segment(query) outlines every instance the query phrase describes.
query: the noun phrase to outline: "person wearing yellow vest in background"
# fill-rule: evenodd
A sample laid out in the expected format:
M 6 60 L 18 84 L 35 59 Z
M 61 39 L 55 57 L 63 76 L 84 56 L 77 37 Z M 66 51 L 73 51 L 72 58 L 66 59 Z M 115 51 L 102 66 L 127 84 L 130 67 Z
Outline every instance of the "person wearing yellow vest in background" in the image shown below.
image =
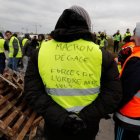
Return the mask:
M 114 46 L 114 53 L 117 52 L 118 54 L 119 46 L 120 48 L 119 44 L 122 40 L 122 38 L 119 30 L 118 29 L 117 34 L 116 32 L 113 36 L 114 44 L 113 48 Z
M 18 39 L 14 36 L 13 36 L 11 31 L 6 31 L 5 34 L 6 37 L 9 42 L 9 54 L 8 63 L 8 67 L 15 71 L 18 71 L 18 63 L 19 59 L 23 56 L 22 55 L 20 44 Z
M 5 63 L 6 57 L 4 51 L 7 50 L 7 52 L 9 48 L 5 40 L 4 39 L 3 35 L 0 31 L 0 74 L 3 74 L 5 67 Z
M 131 29 L 127 28 L 126 32 L 123 37 L 123 41 L 125 42 L 125 38 L 129 36 L 130 38 L 131 36 L 130 30 Z
M 102 48 L 106 49 L 108 45 L 107 38 L 106 40 L 106 36 L 103 31 L 100 35 L 100 45 L 99 43 L 100 48 Z
M 27 32 L 24 36 L 24 38 L 22 40 L 22 54 L 23 54 L 22 58 L 23 66 L 23 71 L 25 72 L 27 68 L 29 57 L 30 59 L 31 51 L 31 38 L 29 34 Z
M 133 50 L 129 56 L 126 60 L 123 65 L 122 70 L 120 74 L 121 79 L 123 88 L 123 98 L 119 107 L 118 110 L 114 116 L 115 124 L 115 140 L 139 140 L 140 132 L 140 75 L 139 77 L 140 71 L 140 23 L 137 23 L 136 26 L 135 34 L 130 38 L 133 40 L 134 40 L 136 45 L 133 48 Z
M 60 17 L 57 22 L 55 28 L 51 33 L 52 40 L 47 41 L 42 43 L 40 49 L 36 50 L 30 60 L 28 66 L 25 76 L 24 97 L 25 101 L 38 113 L 44 117 L 45 123 L 44 132 L 45 130 L 45 136 L 47 140 L 94 140 L 98 132 L 100 119 L 104 118 L 110 113 L 114 112 L 118 105 L 121 99 L 122 94 L 121 85 L 118 72 L 117 67 L 112 55 L 104 49 L 100 49 L 99 46 L 94 43 L 91 30 L 91 21 L 89 16 L 86 10 L 79 6 L 73 6 L 68 9 L 65 9 Z
M 101 33 L 100 30 L 96 35 L 96 44 L 98 44 L 99 46 L 101 39 L 101 35 L 100 37 Z

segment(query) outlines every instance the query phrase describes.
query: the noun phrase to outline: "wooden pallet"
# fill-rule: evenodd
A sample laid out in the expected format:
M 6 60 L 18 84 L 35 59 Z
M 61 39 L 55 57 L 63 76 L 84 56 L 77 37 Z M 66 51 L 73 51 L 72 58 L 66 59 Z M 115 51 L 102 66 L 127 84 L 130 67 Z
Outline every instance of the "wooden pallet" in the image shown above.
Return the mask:
M 6 79 L 1 75 L 0 76 L 0 131 L 7 136 L 8 139 L 13 140 L 23 140 L 27 133 L 31 133 L 29 139 L 31 140 L 34 135 L 35 135 L 35 131 L 37 130 L 37 126 L 42 117 L 37 118 L 37 114 L 30 109 L 23 100 L 22 96 L 22 87 L 16 85 L 10 81 Z M 15 79 L 16 81 L 16 78 Z M 29 132 L 30 131 L 32 132 Z

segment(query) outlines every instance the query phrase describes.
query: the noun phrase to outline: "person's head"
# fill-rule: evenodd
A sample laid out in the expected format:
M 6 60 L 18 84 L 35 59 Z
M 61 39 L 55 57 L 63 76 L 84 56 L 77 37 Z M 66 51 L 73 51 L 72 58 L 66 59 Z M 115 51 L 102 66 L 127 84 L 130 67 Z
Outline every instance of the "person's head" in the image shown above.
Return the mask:
M 136 23 L 136 28 L 134 30 L 134 34 L 131 38 L 131 40 L 133 40 L 135 42 L 136 46 L 140 46 L 140 22 Z
M 31 38 L 29 34 L 27 32 L 24 36 L 24 38 L 26 38 L 30 40 Z
M 76 5 L 72 6 L 68 9 L 65 9 L 62 14 L 59 18 L 55 27 L 55 29 L 61 29 L 59 28 L 68 29 L 77 28 L 81 28 L 89 30 L 91 30 L 91 21 L 89 15 L 85 9 L 79 6 L 74 6 Z
M 45 38 L 44 34 L 39 34 L 38 36 L 38 40 L 41 41 L 43 41 Z
M 6 31 L 5 33 L 6 39 L 10 40 L 9 39 L 11 38 L 12 34 L 12 32 L 10 31 Z
M 47 40 L 51 40 L 52 38 L 51 34 L 49 34 L 51 33 L 47 34 Z
M 86 10 L 83 8 L 79 6 L 73 6 L 68 9 L 65 9 L 62 14 L 59 18 L 56 24 L 55 28 L 51 33 L 51 37 L 55 40 L 60 42 L 65 40 L 65 42 L 67 42 L 77 40 L 81 38 L 86 39 L 88 35 L 88 39 L 92 39 L 91 30 L 91 21 L 89 16 Z M 85 33 L 87 34 L 85 37 Z
M 37 40 L 37 37 L 35 36 L 33 36 L 32 40 Z
M 120 32 L 121 31 L 117 30 L 117 34 L 120 34 Z
M 128 27 L 126 31 L 128 34 L 130 31 Z

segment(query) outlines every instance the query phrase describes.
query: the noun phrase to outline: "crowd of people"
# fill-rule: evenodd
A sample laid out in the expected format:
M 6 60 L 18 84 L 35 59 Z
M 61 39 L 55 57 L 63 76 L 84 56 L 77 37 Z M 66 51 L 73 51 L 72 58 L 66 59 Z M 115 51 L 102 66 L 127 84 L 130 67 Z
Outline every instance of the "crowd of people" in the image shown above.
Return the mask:
M 25 73 L 28 63 L 28 61 L 30 57 L 34 51 L 36 49 L 40 48 L 41 44 L 46 40 L 50 39 L 50 37 L 47 38 L 46 39 L 44 34 L 40 34 L 36 36 L 30 37 L 30 34 L 26 33 L 22 38 L 17 35 L 16 33 L 12 33 L 11 31 L 6 31 L 4 35 L 1 32 L 0 35 L 0 73 L 3 74 L 4 70 L 6 67 L 6 66 L 12 70 L 18 72 L 21 70 L 23 70 Z M 6 63 L 6 58 L 8 62 Z M 6 52 L 8 53 L 5 53 Z M 6 55 L 7 54 L 9 55 Z
M 114 140 L 139 140 L 140 130 L 140 79 L 139 75 L 140 69 L 140 23 L 137 24 L 132 36 L 128 28 L 122 37 L 119 30 L 113 35 L 114 47 L 112 53 L 117 53 L 117 62 L 113 55 L 107 51 L 108 43 L 108 37 L 105 32 L 91 33 L 91 22 L 90 17 L 86 10 L 79 6 L 72 6 L 71 8 L 65 9 L 58 20 L 54 29 L 49 35 L 49 39 L 46 40 L 44 34 L 38 34 L 38 40 L 35 36 L 31 39 L 29 34 L 25 34 L 24 38 L 20 41 L 16 35 L 9 31 L 5 31 L 5 40 L 2 34 L 0 34 L 0 72 L 3 73 L 5 66 L 5 59 L 4 50 L 8 51 L 9 58 L 8 59 L 8 67 L 17 72 L 19 63 L 22 63 L 24 68 L 26 69 L 24 85 L 24 98 L 31 108 L 40 115 L 42 115 L 45 121 L 44 132 L 46 140 L 95 140 L 97 134 L 99 129 L 99 123 L 102 118 L 108 118 L 108 115 L 113 113 L 115 124 L 114 131 L 115 133 Z M 118 60 L 121 65 L 121 70 L 119 74 L 117 66 Z M 120 43 L 123 44 L 120 49 Z M 86 47 L 89 49 L 84 49 Z

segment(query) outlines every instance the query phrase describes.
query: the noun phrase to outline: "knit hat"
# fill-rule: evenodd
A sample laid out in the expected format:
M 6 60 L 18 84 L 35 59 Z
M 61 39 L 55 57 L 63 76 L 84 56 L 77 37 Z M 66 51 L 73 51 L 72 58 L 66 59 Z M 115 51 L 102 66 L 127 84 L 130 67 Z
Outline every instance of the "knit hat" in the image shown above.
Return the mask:
M 91 21 L 89 15 L 85 9 L 79 6 L 73 5 L 75 6 L 72 6 L 68 9 L 70 9 L 82 16 L 85 20 L 88 26 L 89 30 L 91 30 Z

